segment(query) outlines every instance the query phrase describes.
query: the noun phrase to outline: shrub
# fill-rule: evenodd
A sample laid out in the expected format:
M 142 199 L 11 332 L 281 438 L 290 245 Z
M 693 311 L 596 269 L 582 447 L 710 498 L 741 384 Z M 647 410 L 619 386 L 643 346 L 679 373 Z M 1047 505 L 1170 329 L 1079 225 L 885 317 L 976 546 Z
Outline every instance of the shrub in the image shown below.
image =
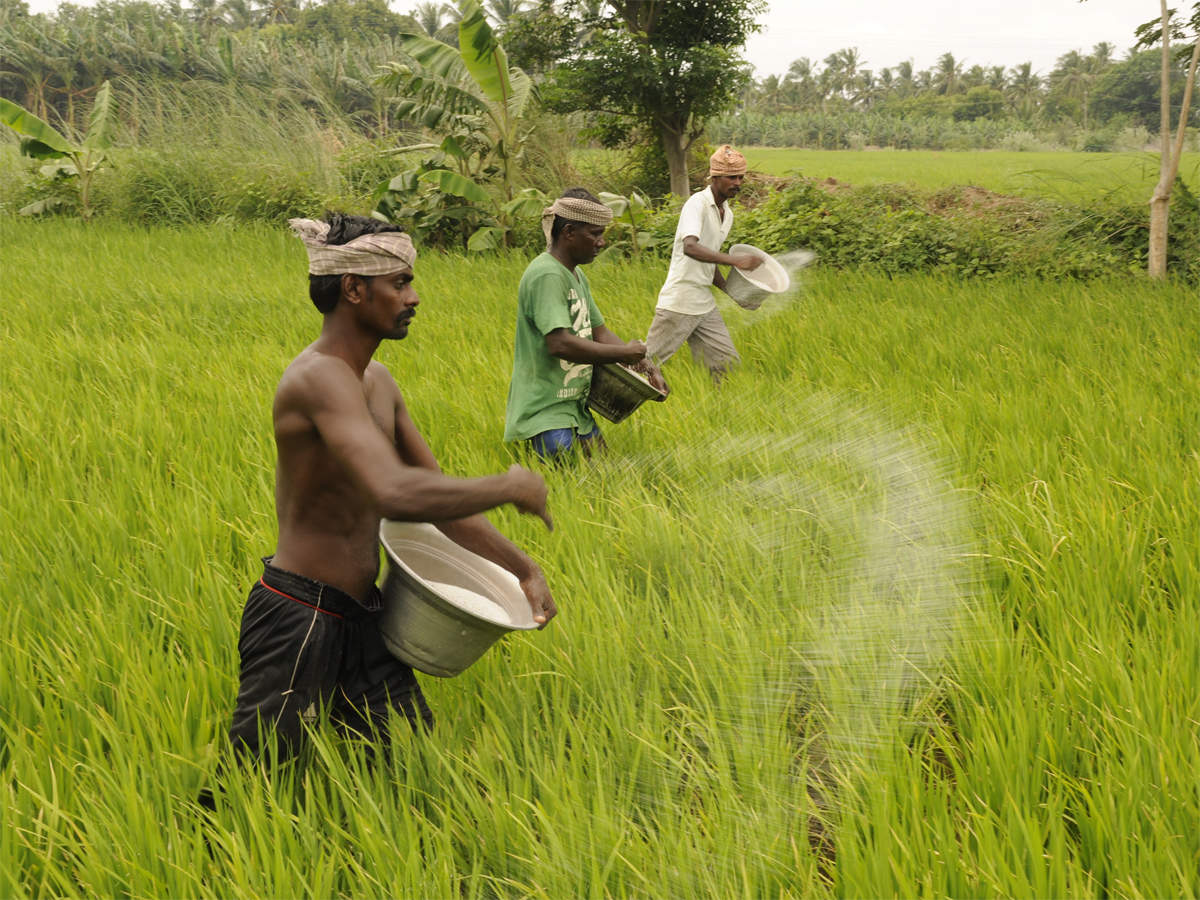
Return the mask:
M 214 221 L 219 219 L 279 221 L 292 216 L 317 214 L 334 200 L 319 188 L 313 175 L 278 165 L 241 159 L 232 161 L 220 152 L 182 148 L 172 151 L 144 151 L 127 154 L 116 169 L 97 185 L 102 210 L 110 216 L 139 224 L 185 224 Z
M 1090 208 L 996 195 L 970 186 L 932 191 L 893 185 L 857 188 L 799 179 L 773 192 L 757 207 L 738 212 L 738 239 L 774 253 L 800 248 L 814 250 L 822 264 L 839 268 L 865 267 L 893 274 L 930 270 L 966 277 L 1005 273 L 1054 278 L 1089 278 L 1145 268 L 1148 225 L 1143 204 L 1105 204 Z M 1200 205 L 1181 182 L 1171 223 L 1169 267 L 1186 278 L 1200 277 Z M 651 228 L 674 227 L 669 217 L 651 217 Z

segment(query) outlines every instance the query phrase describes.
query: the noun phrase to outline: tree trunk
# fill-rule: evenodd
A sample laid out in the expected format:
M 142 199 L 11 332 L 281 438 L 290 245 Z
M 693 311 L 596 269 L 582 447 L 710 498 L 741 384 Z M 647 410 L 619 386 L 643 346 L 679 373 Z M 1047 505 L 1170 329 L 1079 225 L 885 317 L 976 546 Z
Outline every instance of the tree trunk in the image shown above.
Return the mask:
M 664 125 L 660 125 L 660 132 L 663 146 L 668 165 L 671 193 L 684 198 L 690 197 L 690 186 L 687 169 L 687 147 L 682 133 Z
M 1169 14 L 1165 0 L 1160 0 L 1161 14 L 1162 43 L 1160 67 L 1160 177 L 1150 201 L 1148 260 L 1148 275 L 1152 278 L 1164 278 L 1166 273 L 1167 231 L 1171 182 L 1169 178 L 1171 159 L 1169 94 L 1170 90 L 1170 41 Z
M 1164 278 L 1166 274 L 1169 212 L 1170 199 L 1181 158 L 1197 65 L 1200 60 L 1200 36 L 1196 36 L 1190 60 L 1174 143 L 1171 139 L 1169 97 L 1170 36 L 1166 0 L 1160 0 L 1162 15 L 1162 43 L 1160 113 L 1161 140 L 1160 177 L 1150 201 L 1148 261 L 1148 275 L 1153 278 Z
M 1153 278 L 1164 278 L 1166 274 L 1167 241 L 1170 195 L 1169 188 L 1163 196 L 1161 181 L 1150 202 L 1149 234 L 1148 275 Z

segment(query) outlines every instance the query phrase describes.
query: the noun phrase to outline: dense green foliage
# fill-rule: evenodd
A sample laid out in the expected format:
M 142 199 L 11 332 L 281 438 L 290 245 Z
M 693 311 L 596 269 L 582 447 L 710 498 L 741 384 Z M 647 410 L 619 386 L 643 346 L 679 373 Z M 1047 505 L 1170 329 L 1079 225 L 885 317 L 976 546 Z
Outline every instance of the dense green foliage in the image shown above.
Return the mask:
M 727 0 L 718 4 L 700 0 L 659 0 L 650 4 L 633 0 L 609 0 L 610 13 L 584 20 L 595 28 L 590 40 L 564 59 L 565 64 L 555 70 L 547 94 L 551 106 L 560 111 L 585 111 L 599 115 L 596 130 L 610 136 L 619 134 L 626 143 L 631 130 L 640 130 L 643 139 L 660 145 L 667 164 L 670 191 L 683 197 L 689 193 L 686 166 L 687 150 L 704 132 L 708 119 L 732 105 L 739 90 L 749 82 L 749 67 L 739 54 L 748 36 L 756 29 L 754 17 L 765 8 L 764 0 Z
M 422 240 L 449 227 L 465 235 L 470 250 L 491 250 L 510 244 L 514 221 L 523 208 L 539 215 L 546 197 L 528 188 L 526 197 L 518 197 L 517 178 L 537 109 L 532 80 L 523 70 L 511 66 L 480 6 L 473 0 L 462 0 L 457 49 L 425 36 L 409 36 L 402 46 L 412 63 L 391 63 L 383 82 L 412 97 L 401 106 L 401 114 L 444 136 L 438 144 L 416 145 L 415 166 L 391 179 L 372 213 L 409 229 Z
M 543 562 L 563 612 L 547 631 L 507 639 L 455 680 L 423 679 L 440 720 L 432 738 L 404 740 L 373 770 L 358 749 L 322 730 L 303 774 L 232 773 L 222 781 L 228 802 L 207 822 L 190 801 L 214 770 L 233 696 L 240 602 L 275 540 L 269 402 L 281 368 L 316 332 L 318 318 L 305 296 L 303 249 L 277 227 L 152 229 L 0 220 L 6 268 L 48 275 L 0 282 L 0 517 L 3 521 L 0 719 L 0 896 L 352 896 L 451 897 L 1196 896 L 1198 838 L 1200 515 L 1194 436 L 1200 429 L 1194 289 L 1142 282 L 975 281 L 810 272 L 803 294 L 771 311 L 726 313 L 745 362 L 717 391 L 683 358 L 667 365 L 675 395 L 607 431 L 612 453 L 593 467 L 548 472 L 556 532 L 504 511 L 494 519 Z M 519 256 L 479 260 L 422 253 L 416 282 L 423 298 L 410 338 L 381 349 L 437 455 L 457 475 L 496 471 L 512 459 L 500 442 Z M 898 635 L 936 633 L 946 607 L 913 616 L 858 567 L 907 568 L 915 561 L 981 573 L 941 599 L 970 609 L 970 625 L 903 703 L 886 701 Z M 646 328 L 663 264 L 592 266 L 596 296 L 615 332 L 633 336 Z M 941 502 L 965 507 L 963 545 L 933 557 L 895 554 Z M 833 645 L 859 665 L 822 669 Z M 894 493 L 896 485 L 925 488 L 938 505 Z
M 1074 206 L 1043 200 L 1024 200 L 961 187 L 933 191 L 895 185 L 855 188 L 824 185 L 816 181 L 802 180 L 772 193 L 766 201 L 739 218 L 738 239 L 774 253 L 800 247 L 815 251 L 824 264 L 846 268 L 862 266 L 893 273 L 941 270 L 963 276 L 1021 274 L 1052 278 L 1089 278 L 1143 269 L 1147 252 L 1148 228 L 1143 204 Z M 1200 276 L 1200 219 L 1195 198 L 1184 186 L 1177 185 L 1180 202 L 1170 224 L 1170 269 L 1192 280 Z
M 1142 149 L 1152 136 L 1142 123 L 1154 50 L 1115 60 L 1108 45 L 1065 55 L 1044 81 L 1026 66 L 965 69 L 950 53 L 924 74 L 903 65 L 874 77 L 852 49 L 830 55 L 823 69 L 801 59 L 786 76 L 749 87 L 737 112 L 711 120 L 745 76 L 736 52 L 753 26 L 757 0 L 735 4 L 574 2 L 419 4 L 402 16 L 371 0 L 344 0 L 322 5 L 207 0 L 190 8 L 123 0 L 88 8 L 64 6 L 54 15 L 29 15 L 22 0 L 0 0 L 0 95 L 12 98 L 78 143 L 101 78 L 112 78 L 112 168 L 89 175 L 85 205 L 64 174 L 13 160 L 7 133 L 0 137 L 0 215 L 25 211 L 87 212 L 136 224 L 278 220 L 335 208 L 401 219 L 424 243 L 446 248 L 535 247 L 541 242 L 535 214 L 543 199 L 573 184 L 627 195 L 636 190 L 653 199 L 697 186 L 709 145 L 698 130 L 707 118 L 709 140 L 759 145 L 1033 150 L 1050 147 Z M 966 275 L 1011 271 L 1081 275 L 1131 271 L 1144 259 L 1141 197 L 1044 198 L 1040 204 L 994 198 L 911 196 L 907 188 L 820 198 L 798 184 L 784 213 L 781 199 L 748 216 L 748 235 L 775 248 L 810 243 L 827 265 L 868 265 L 895 272 L 937 267 Z M 455 51 L 463 12 L 497 49 L 510 38 L 532 72 L 489 87 L 446 63 L 473 57 L 472 45 Z M 1191 278 L 1196 244 L 1192 173 L 1184 169 L 1172 229 L 1173 270 Z M 575 165 L 582 135 L 634 145 L 624 171 Z M 533 100 L 538 82 L 561 108 L 607 109 L 617 117 L 549 114 Z M 659 248 L 669 244 L 674 206 L 667 202 L 647 223 Z M 668 183 L 671 170 L 691 176 L 690 185 Z M 980 183 L 969 171 L 948 186 Z M 672 156 L 691 142 L 691 157 Z M 722 78 L 703 76 L 710 63 Z
M 378 64 L 396 59 L 395 36 L 414 27 L 412 20 L 389 13 L 381 0 L 341 0 L 306 11 L 328 23 L 292 24 L 234 16 L 234 6 L 199 5 L 191 9 L 139 0 L 119 0 L 87 8 L 64 3 L 55 15 L 29 15 L 22 0 L 5 0 L 0 5 L 0 93 L 68 133 L 80 127 L 80 103 L 89 99 L 106 79 L 115 82 L 124 120 L 136 135 L 138 118 L 121 97 L 122 90 L 185 86 L 196 81 L 226 85 L 248 94 L 305 106 L 327 120 L 351 120 L 367 135 L 387 134 L 390 129 L 390 107 L 399 99 L 374 84 Z M 353 35 L 353 40 L 342 39 L 344 29 Z M 371 27 L 359 29 L 360 19 Z
M 801 248 L 815 251 L 820 265 L 849 269 L 864 268 L 891 273 L 934 271 L 960 276 L 1031 275 L 1042 277 L 1091 278 L 1133 273 L 1144 267 L 1149 236 L 1143 199 L 1157 175 L 1156 165 L 1141 155 L 983 154 L 778 151 L 768 148 L 746 148 L 751 168 L 788 176 L 750 175 L 736 204 L 733 241 L 750 243 L 774 253 Z M 1178 182 L 1170 228 L 1170 271 L 1190 281 L 1200 276 L 1200 212 L 1189 184 L 1195 182 L 1197 161 L 1193 159 L 1182 169 L 1189 182 Z M 640 222 L 657 255 L 669 257 L 680 203 L 666 202 Z
M 1088 55 L 1075 50 L 1062 55 L 1048 75 L 1034 72 L 1029 62 L 1010 67 L 973 65 L 968 69 L 950 53 L 943 54 L 934 68 L 915 72 L 911 61 L 876 70 L 869 67 L 854 47 L 827 56 L 823 67 L 806 58 L 795 61 L 785 75 L 770 75 L 754 83 L 742 98 L 741 108 L 716 119 L 710 128 L 715 139 L 755 144 L 836 149 L 866 145 L 902 149 L 1063 149 L 1096 151 L 1143 148 L 1149 140 L 1146 131 L 1159 128 L 1159 49 L 1133 51 L 1123 60 L 1113 58 L 1113 45 L 1101 43 Z M 1186 79 L 1186 58 L 1175 58 L 1172 64 L 1171 102 L 1177 118 Z M 1194 108 L 1188 122 L 1198 121 Z

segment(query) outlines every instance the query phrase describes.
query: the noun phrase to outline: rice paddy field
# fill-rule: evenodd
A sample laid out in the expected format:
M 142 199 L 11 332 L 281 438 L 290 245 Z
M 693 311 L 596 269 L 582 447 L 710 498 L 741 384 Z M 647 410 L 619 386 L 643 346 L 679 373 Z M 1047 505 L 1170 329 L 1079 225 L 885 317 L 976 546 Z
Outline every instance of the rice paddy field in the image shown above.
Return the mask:
M 893 150 L 829 151 L 788 148 L 742 147 L 752 170 L 779 176 L 798 174 L 817 179 L 833 178 L 856 186 L 900 182 L 930 189 L 968 184 L 1001 194 L 1051 199 L 1084 205 L 1107 199 L 1123 202 L 1147 202 L 1158 179 L 1158 153 L 1011 152 L 1005 151 L 897 151 Z M 1200 153 L 1185 153 L 1178 174 L 1193 189 L 1200 174 Z
M 547 472 L 555 531 L 505 508 L 491 518 L 542 563 L 562 611 L 545 631 L 508 636 L 458 678 L 422 680 L 439 722 L 431 735 L 402 735 L 373 766 L 362 747 L 317 726 L 306 766 L 279 771 L 219 766 L 237 681 L 237 631 L 243 596 L 275 544 L 270 400 L 283 366 L 318 333 L 319 316 L 307 300 L 303 249 L 281 228 L 217 227 L 138 231 L 108 224 L 0 222 L 0 565 L 5 599 L 0 608 L 0 897 L 1182 897 L 1200 894 L 1200 502 L 1198 312 L 1194 286 L 1129 279 L 1084 283 L 970 282 L 807 269 L 799 290 L 756 311 L 724 310 L 744 362 L 718 389 L 685 357 L 667 363 L 672 396 L 605 430 L 611 451 L 596 463 Z M 443 467 L 459 476 L 497 472 L 515 459 L 501 441 L 516 285 L 526 260 L 424 256 L 416 264 L 421 304 L 408 339 L 380 348 Z M 644 334 L 666 263 L 597 263 L 588 274 L 609 326 L 625 338 Z M 222 800 L 210 815 L 193 802 L 202 785 L 215 785 Z

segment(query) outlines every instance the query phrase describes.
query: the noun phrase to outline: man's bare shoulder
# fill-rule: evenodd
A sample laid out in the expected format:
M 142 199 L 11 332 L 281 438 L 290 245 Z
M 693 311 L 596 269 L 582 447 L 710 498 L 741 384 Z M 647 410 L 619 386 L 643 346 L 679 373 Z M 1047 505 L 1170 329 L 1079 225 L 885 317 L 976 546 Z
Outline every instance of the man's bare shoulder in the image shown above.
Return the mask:
M 382 363 L 373 359 L 368 365 L 364 377 L 365 382 L 369 390 L 381 390 L 389 394 L 393 394 L 398 398 L 400 393 L 398 385 L 388 368 Z
M 311 346 L 300 353 L 289 365 L 281 377 L 275 396 L 275 408 L 277 413 L 283 410 L 312 407 L 320 404 L 325 398 L 353 385 L 357 380 L 349 364 L 337 356 L 319 352 Z

